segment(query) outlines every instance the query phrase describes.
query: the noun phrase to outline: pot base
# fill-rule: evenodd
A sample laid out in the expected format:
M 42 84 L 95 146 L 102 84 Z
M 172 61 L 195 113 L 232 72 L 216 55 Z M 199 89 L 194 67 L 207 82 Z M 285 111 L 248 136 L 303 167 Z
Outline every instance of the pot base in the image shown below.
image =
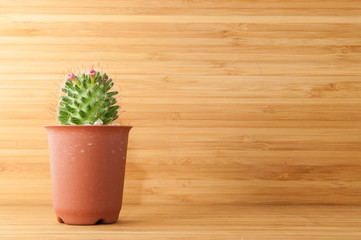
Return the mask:
M 116 223 L 118 219 L 119 215 L 118 214 L 116 215 L 111 215 L 103 217 L 94 217 L 74 216 L 57 216 L 57 221 L 60 223 L 64 223 L 70 225 L 88 225 L 103 224 L 107 224 Z

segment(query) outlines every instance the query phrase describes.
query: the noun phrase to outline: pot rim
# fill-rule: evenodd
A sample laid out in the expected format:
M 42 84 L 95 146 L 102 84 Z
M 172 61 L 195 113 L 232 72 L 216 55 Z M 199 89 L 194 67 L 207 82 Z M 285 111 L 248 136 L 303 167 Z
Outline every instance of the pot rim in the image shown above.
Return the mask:
M 47 128 L 85 128 L 83 127 L 88 128 L 132 128 L 132 126 L 126 125 L 45 125 L 42 127 Z

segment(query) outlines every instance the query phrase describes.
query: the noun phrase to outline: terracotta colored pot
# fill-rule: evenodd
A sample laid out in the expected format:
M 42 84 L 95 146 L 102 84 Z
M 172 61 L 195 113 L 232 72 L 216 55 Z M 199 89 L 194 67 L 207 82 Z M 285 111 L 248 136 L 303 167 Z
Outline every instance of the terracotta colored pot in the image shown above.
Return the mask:
M 126 157 L 129 132 L 131 128 L 130 126 L 45 126 L 48 133 L 53 200 L 54 209 L 59 222 L 63 222 L 67 224 L 94 224 L 98 222 L 109 223 L 117 222 L 122 203 Z

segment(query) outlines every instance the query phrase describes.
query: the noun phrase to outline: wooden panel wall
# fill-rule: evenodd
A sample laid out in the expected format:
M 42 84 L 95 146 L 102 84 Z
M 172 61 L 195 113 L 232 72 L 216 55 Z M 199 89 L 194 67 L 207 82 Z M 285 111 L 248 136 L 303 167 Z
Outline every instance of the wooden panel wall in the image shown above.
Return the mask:
M 100 64 L 110 75 L 115 76 L 121 92 L 122 115 L 119 123 L 132 125 L 126 178 L 125 203 L 204 204 L 359 204 L 361 200 L 361 65 L 361 2 L 349 0 L 341 1 L 329 1 L 181 0 L 74 1 L 64 0 L 1 0 L 0 5 L 0 204 L 14 201 L 51 203 L 51 193 L 46 133 L 42 126 L 56 123 L 54 109 L 57 103 L 58 87 L 68 70 L 73 68 L 80 69 Z

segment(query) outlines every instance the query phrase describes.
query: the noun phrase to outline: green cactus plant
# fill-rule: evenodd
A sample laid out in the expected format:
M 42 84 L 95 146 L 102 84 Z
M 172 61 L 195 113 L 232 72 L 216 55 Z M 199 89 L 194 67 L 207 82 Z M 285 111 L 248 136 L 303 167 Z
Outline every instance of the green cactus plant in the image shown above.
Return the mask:
M 118 113 L 119 105 L 117 105 L 117 100 L 113 97 L 119 92 L 115 91 L 110 91 L 114 84 L 111 78 L 108 79 L 106 73 L 101 74 L 100 72 L 92 69 L 88 74 L 75 75 L 71 72 L 68 76 L 62 89 L 66 96 L 60 96 L 60 100 L 58 110 L 58 118 L 62 126 L 63 125 L 107 125 L 118 118 Z

